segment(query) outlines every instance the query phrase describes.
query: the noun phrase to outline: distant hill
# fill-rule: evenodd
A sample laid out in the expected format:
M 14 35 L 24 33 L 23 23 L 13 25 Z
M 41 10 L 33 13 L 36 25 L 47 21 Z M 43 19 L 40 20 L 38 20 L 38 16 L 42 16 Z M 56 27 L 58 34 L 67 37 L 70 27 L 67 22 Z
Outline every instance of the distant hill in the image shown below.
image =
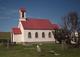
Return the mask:
M 10 39 L 11 35 L 10 36 L 10 32 L 0 32 L 0 39 Z

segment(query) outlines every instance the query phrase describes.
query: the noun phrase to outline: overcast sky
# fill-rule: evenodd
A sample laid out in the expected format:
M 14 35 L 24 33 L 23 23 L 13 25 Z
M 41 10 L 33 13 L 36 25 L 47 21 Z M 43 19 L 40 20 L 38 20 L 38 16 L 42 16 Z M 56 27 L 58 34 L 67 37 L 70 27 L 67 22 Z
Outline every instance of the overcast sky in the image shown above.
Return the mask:
M 19 13 L 18 12 L 19 8 L 23 8 L 22 7 L 26 9 L 27 10 L 26 15 L 26 17 L 37 18 L 46 18 L 50 20 L 52 22 L 60 25 L 61 23 L 61 18 L 67 14 L 69 13 L 67 12 L 74 11 L 78 12 L 79 16 L 80 14 L 80 0 L 0 0 L 0 31 L 10 31 L 11 29 L 12 28 L 17 26 L 18 25 Z

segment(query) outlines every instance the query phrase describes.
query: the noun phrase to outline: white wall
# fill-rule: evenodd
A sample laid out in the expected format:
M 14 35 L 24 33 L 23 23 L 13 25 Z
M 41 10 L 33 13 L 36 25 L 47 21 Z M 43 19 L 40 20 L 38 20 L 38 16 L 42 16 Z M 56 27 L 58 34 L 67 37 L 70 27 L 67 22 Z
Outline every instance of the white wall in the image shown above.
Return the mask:
M 18 34 L 14 35 L 13 33 L 13 40 L 12 38 L 13 42 L 22 42 L 21 39 L 22 38 L 21 34 Z
M 54 36 L 52 33 L 52 30 L 25 30 L 24 33 L 24 42 L 44 42 L 51 41 L 55 41 Z M 28 32 L 31 32 L 32 37 L 30 38 L 28 38 Z M 35 38 L 35 32 L 38 32 L 38 38 Z M 45 32 L 45 38 L 42 38 L 42 32 Z M 51 32 L 51 36 L 52 35 L 50 39 L 48 35 L 49 32 Z
M 21 22 L 19 22 L 18 27 L 19 29 L 20 27 L 21 33 L 22 37 L 21 35 L 22 39 L 21 37 L 22 42 L 24 42 L 24 29 Z
M 42 42 L 55 41 L 54 36 L 52 33 L 53 30 L 24 30 L 23 26 L 22 25 L 20 21 L 18 27 L 19 29 L 20 27 L 21 33 L 21 34 L 14 35 L 13 33 L 13 42 Z M 32 34 L 31 38 L 28 38 L 28 32 L 31 32 L 31 36 Z M 42 38 L 42 32 L 46 33 L 45 34 L 45 38 Z M 35 32 L 38 32 L 38 38 L 35 37 Z M 48 33 L 51 32 L 51 38 L 49 38 Z

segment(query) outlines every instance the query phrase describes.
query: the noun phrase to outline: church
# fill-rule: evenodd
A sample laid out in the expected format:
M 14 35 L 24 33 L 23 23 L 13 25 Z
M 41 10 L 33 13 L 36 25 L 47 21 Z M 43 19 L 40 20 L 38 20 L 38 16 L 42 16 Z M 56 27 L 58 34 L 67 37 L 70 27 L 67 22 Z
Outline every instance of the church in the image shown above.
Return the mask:
M 19 43 L 33 43 L 46 42 L 54 42 L 55 41 L 54 34 L 51 32 L 56 30 L 54 29 L 59 29 L 59 26 L 56 24 L 51 23 L 49 20 L 50 19 L 33 18 L 26 18 L 26 10 L 22 8 L 19 10 L 19 16 L 20 16 L 19 20 L 18 25 L 17 27 L 12 28 L 11 33 L 11 42 L 18 44 Z

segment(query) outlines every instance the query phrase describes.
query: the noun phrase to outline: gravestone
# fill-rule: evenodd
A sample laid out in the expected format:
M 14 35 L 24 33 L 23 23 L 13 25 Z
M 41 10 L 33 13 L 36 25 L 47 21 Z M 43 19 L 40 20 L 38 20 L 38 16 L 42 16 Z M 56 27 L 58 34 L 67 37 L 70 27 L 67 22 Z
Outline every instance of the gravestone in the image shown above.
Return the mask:
M 41 49 L 39 45 L 35 46 L 37 47 L 37 52 L 41 52 Z

